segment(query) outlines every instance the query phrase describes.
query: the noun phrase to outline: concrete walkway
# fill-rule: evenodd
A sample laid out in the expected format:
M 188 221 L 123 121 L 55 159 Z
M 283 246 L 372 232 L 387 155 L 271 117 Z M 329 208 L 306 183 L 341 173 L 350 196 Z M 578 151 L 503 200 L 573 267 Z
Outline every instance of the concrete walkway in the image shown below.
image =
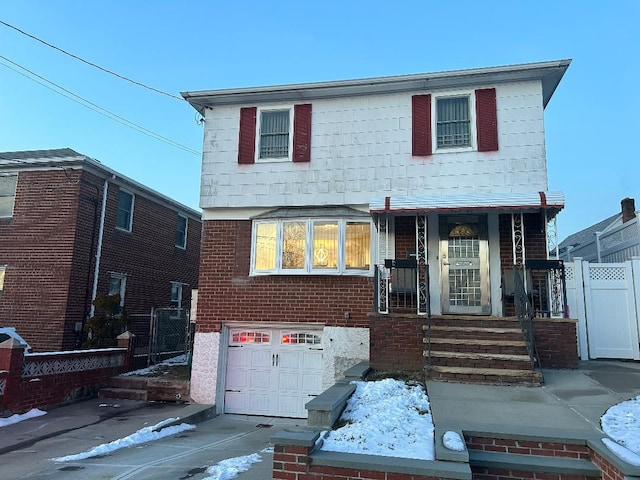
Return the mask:
M 435 425 L 438 430 L 446 429 L 565 438 L 587 438 L 602 437 L 599 420 L 609 407 L 640 394 L 640 363 L 613 361 L 590 361 L 581 363 L 578 370 L 544 370 L 544 385 L 540 387 L 498 386 L 461 384 L 429 381 L 427 387 Z

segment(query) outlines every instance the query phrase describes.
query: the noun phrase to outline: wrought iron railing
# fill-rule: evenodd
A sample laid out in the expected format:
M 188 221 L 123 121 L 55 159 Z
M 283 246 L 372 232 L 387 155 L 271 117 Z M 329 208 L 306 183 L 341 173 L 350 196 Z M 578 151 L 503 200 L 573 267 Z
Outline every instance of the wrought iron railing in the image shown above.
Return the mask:
M 535 311 L 526 292 L 522 274 L 520 269 L 515 266 L 513 270 L 514 288 L 514 300 L 515 312 L 519 322 L 520 327 L 522 331 L 526 346 L 530 359 L 532 368 L 539 368 L 539 363 L 535 343 L 533 324 L 533 319 L 535 316 Z

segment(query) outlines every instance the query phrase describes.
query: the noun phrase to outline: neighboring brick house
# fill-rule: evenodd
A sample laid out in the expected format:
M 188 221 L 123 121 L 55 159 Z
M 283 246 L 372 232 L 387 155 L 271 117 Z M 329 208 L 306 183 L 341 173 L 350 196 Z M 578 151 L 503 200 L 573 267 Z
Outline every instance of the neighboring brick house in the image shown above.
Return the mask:
M 344 370 L 369 357 L 371 317 L 388 312 L 389 298 L 408 291 L 414 314 L 450 314 L 502 316 L 513 309 L 502 293 L 503 271 L 532 258 L 547 258 L 547 234 L 552 234 L 555 215 L 565 204 L 562 193 L 548 191 L 543 112 L 571 61 L 558 61 L 448 72 L 282 86 L 187 92 L 182 95 L 205 119 L 201 193 L 204 227 L 191 388 L 195 401 L 217 404 L 220 411 L 305 417 L 304 403 L 343 376 Z M 386 275 L 390 269 L 398 273 L 403 262 L 410 266 L 411 280 L 393 279 L 389 290 Z M 417 354 L 422 357 L 422 338 L 417 339 Z M 397 356 L 405 355 L 404 345 L 398 345 Z
M 98 161 L 69 149 L 0 152 L 0 326 L 13 327 L 29 342 L 34 351 L 72 350 L 80 345 L 82 328 L 87 317 L 93 313 L 92 299 L 119 292 L 128 314 L 149 314 L 153 307 L 166 307 L 180 303 L 185 308 L 189 307 L 191 289 L 197 286 L 202 223 L 201 214 L 112 170 Z

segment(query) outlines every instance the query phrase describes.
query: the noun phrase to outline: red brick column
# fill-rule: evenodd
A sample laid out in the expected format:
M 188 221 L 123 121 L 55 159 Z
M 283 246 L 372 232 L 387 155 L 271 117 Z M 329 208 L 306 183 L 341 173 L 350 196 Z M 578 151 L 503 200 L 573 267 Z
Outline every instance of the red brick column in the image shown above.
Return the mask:
M 20 402 L 23 364 L 24 360 L 24 351 L 25 345 L 15 339 L 11 338 L 0 344 L 0 381 L 4 381 L 4 392 L 0 399 L 0 407 L 10 410 Z

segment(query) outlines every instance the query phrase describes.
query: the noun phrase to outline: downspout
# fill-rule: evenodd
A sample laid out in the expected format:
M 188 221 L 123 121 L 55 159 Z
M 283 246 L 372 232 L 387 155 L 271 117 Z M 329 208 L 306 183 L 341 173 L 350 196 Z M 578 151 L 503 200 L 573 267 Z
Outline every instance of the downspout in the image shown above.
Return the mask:
M 100 223 L 97 248 L 96 253 L 96 259 L 94 273 L 93 285 L 91 303 L 89 318 L 93 317 L 95 312 L 95 307 L 94 302 L 96 298 L 97 294 L 98 281 L 101 256 L 104 227 L 105 214 L 108 190 L 109 178 L 104 180 L 102 204 L 100 218 Z M 115 174 L 111 176 L 111 180 L 115 179 Z

